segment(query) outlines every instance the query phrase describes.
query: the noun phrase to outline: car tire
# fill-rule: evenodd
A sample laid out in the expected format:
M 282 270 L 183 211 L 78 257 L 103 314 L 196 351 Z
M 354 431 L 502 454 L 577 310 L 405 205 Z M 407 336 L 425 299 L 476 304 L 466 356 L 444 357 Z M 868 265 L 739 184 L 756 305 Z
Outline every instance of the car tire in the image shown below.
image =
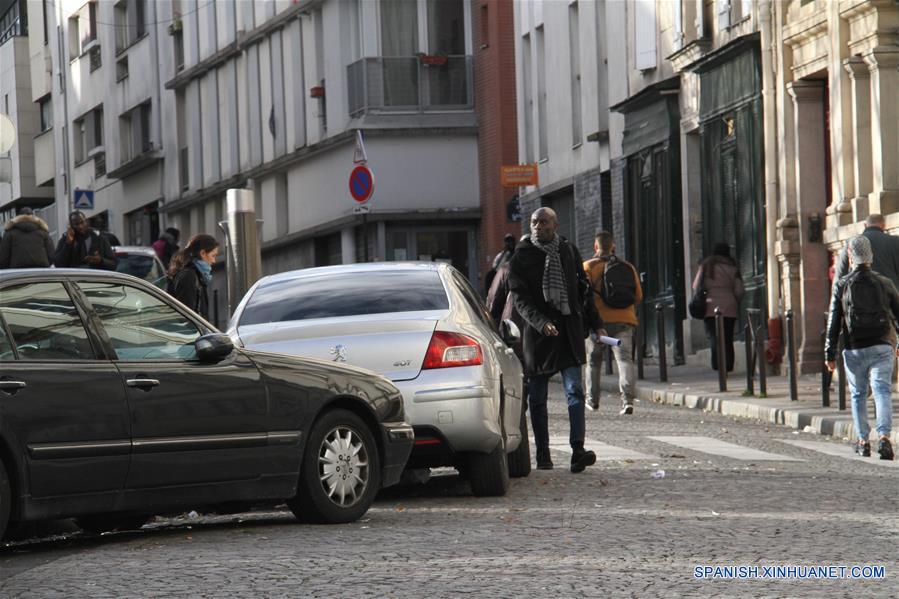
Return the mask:
M 347 410 L 338 409 L 327 412 L 314 425 L 308 439 L 304 453 L 297 496 L 286 502 L 299 521 L 314 523 L 347 523 L 357 520 L 369 509 L 380 486 L 381 475 L 378 448 L 372 433 L 359 416 Z
M 508 458 L 504 444 L 500 443 L 491 453 L 474 453 L 469 456 L 469 480 L 472 492 L 476 496 L 501 496 L 506 494 L 509 484 L 509 471 Z
M 2 461 L 0 461 L 0 542 L 4 538 L 9 520 L 11 509 L 11 490 L 8 475 Z
M 75 523 L 85 532 L 93 534 L 99 534 L 117 530 L 121 531 L 128 530 L 138 530 L 152 518 L 143 514 L 98 514 L 100 515 L 87 516 L 75 519 Z
M 522 407 L 520 419 L 520 428 L 521 440 L 517 449 L 508 455 L 508 464 L 509 476 L 513 478 L 527 477 L 531 471 L 531 461 L 526 411 Z

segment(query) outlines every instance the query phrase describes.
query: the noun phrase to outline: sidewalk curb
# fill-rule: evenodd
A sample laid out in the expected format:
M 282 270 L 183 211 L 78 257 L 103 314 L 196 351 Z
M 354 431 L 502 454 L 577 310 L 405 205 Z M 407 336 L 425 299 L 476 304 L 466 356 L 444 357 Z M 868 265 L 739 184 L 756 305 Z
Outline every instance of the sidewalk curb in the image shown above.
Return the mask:
M 693 392 L 676 390 L 663 383 L 652 383 L 644 380 L 637 382 L 636 396 L 639 400 L 717 413 L 728 416 L 757 420 L 790 427 L 803 432 L 808 426 L 815 434 L 832 436 L 839 439 L 855 439 L 854 425 L 850 409 L 840 413 L 833 407 L 827 408 L 803 406 L 789 400 L 766 398 L 732 398 L 711 394 L 706 391 Z M 619 391 L 617 381 L 602 381 L 600 386 L 604 393 L 612 394 L 617 397 Z M 894 444 L 899 444 L 899 435 L 894 428 L 891 437 Z M 871 439 L 876 441 L 877 435 L 872 426 Z

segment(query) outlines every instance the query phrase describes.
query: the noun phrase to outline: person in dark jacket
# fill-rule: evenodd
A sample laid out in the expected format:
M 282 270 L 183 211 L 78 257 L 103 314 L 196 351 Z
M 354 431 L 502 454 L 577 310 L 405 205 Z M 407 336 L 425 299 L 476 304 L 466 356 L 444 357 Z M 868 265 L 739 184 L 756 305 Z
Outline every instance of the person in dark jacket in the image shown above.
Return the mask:
M 504 237 L 504 249 L 497 253 L 493 261 L 491 269 L 485 274 L 485 287 L 488 294 L 494 279 L 498 273 L 501 266 L 509 261 L 513 255 L 516 244 L 516 239 L 514 235 L 507 233 Z
M 597 461 L 595 453 L 584 449 L 585 429 L 584 392 L 581 366 L 586 362 L 584 341 L 588 327 L 600 334 L 605 334 L 589 290 L 581 256 L 576 247 L 557 234 L 558 221 L 554 210 L 543 207 L 533 212 L 530 222 L 531 235 L 517 245 L 510 264 L 509 281 L 515 308 L 524 320 L 523 347 L 525 372 L 529 377 L 529 405 L 536 448 L 537 469 L 551 469 L 553 465 L 550 457 L 547 408 L 548 382 L 553 373 L 561 373 L 568 405 L 572 454 L 571 472 L 580 472 Z
M 168 271 L 169 281 L 167 287 L 167 292 L 186 306 L 209 320 L 209 308 L 208 287 L 212 277 L 212 267 L 215 262 L 219 252 L 219 243 L 213 236 L 206 234 L 199 234 L 192 237 L 183 249 L 173 255 Z
M 838 338 L 842 333 L 844 342 L 843 358 L 850 391 L 854 424 L 857 436 L 856 451 L 863 456 L 871 456 L 871 450 L 869 441 L 870 429 L 867 416 L 867 393 L 870 382 L 876 407 L 876 430 L 880 437 L 879 450 L 881 459 L 893 461 L 894 455 L 890 440 L 892 415 L 891 381 L 896 357 L 899 353 L 893 340 L 899 316 L 899 294 L 889 278 L 872 270 L 872 245 L 866 236 L 856 236 L 846 245 L 852 271 L 835 283 L 831 300 L 825 347 L 826 366 L 830 372 L 834 372 Z M 855 316 L 852 310 L 858 310 L 860 314 Z
M 880 214 L 872 214 L 867 217 L 862 235 L 868 239 L 872 246 L 873 258 L 871 269 L 889 279 L 898 290 L 899 288 L 899 237 L 891 235 L 885 232 L 885 218 Z M 834 282 L 848 274 L 850 270 L 847 246 L 841 252 L 835 265 Z
M 69 216 L 69 226 L 65 235 L 60 239 L 56 249 L 54 260 L 55 266 L 62 268 L 85 268 L 109 270 L 116 270 L 117 260 L 107 239 L 89 226 L 85 216 L 81 211 L 73 211 Z
M 19 210 L 18 216 L 6 223 L 4 236 L 0 242 L 0 268 L 25 268 L 48 267 L 52 264 L 54 253 L 54 248 L 46 222 L 34 215 L 30 208 L 24 207 Z
M 719 308 L 724 318 L 725 356 L 726 368 L 728 372 L 733 370 L 735 361 L 734 346 L 734 328 L 739 316 L 739 305 L 744 293 L 744 286 L 739 269 L 730 254 L 729 244 L 721 242 L 715 244 L 712 255 L 702 262 L 693 283 L 694 295 L 702 285 L 707 291 L 706 308 L 704 322 L 706 334 L 711 347 L 711 368 L 717 371 L 719 364 L 717 331 L 715 321 L 715 309 Z
M 167 270 L 169 268 L 170 262 L 173 255 L 180 249 L 178 243 L 180 236 L 180 232 L 177 228 L 171 227 L 167 227 L 161 237 L 151 245 Z

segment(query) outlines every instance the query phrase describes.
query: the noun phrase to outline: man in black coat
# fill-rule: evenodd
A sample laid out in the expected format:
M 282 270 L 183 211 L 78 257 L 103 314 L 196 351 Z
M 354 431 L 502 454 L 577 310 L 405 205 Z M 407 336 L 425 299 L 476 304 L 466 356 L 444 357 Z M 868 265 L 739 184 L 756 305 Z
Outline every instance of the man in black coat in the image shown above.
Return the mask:
M 5 224 L 5 234 L 0 242 L 0 268 L 30 268 L 47 267 L 51 265 L 54 252 L 53 244 L 50 238 L 47 224 L 41 219 L 33 215 L 31 208 L 24 207 L 19 210 L 18 216 Z
M 537 469 L 553 468 L 549 450 L 547 403 L 549 377 L 561 372 L 567 399 L 570 425 L 571 472 L 580 472 L 597 461 L 595 453 L 584 449 L 585 428 L 584 393 L 581 367 L 586 361 L 584 338 L 590 328 L 603 335 L 602 322 L 597 312 L 583 266 L 583 261 L 576 247 L 557 234 L 558 220 L 554 210 L 543 207 L 533 212 L 530 222 L 531 236 L 520 242 L 510 263 L 510 287 L 515 307 L 526 323 L 523 332 L 523 349 L 526 373 L 529 377 L 529 404 L 536 447 Z
M 880 214 L 872 214 L 867 217 L 862 235 L 868 239 L 871 244 L 873 252 L 873 261 L 871 269 L 890 280 L 897 289 L 899 289 L 899 237 L 891 235 L 885 232 L 885 218 Z M 834 284 L 850 273 L 848 242 L 839 255 L 835 266 L 834 279 Z
M 84 214 L 79 211 L 74 211 L 69 216 L 69 226 L 65 235 L 61 237 L 57 246 L 54 263 L 58 268 L 87 268 L 109 270 L 116 270 L 117 260 L 107 239 L 89 226 Z

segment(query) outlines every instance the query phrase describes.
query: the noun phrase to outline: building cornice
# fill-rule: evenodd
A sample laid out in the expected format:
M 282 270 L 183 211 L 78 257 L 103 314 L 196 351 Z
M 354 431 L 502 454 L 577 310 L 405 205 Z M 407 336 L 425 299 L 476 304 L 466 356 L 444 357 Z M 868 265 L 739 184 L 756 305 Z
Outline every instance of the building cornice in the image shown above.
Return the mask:
M 828 31 L 827 11 L 818 11 L 807 17 L 791 23 L 784 27 L 784 42 L 787 46 L 794 47 L 805 43 L 823 35 Z
M 667 58 L 672 64 L 676 72 L 684 72 L 690 65 L 695 63 L 708 54 L 712 46 L 712 42 L 707 38 L 700 38 L 689 43 L 676 52 L 672 54 Z
M 685 66 L 684 69 L 690 71 L 700 74 L 712 69 L 725 62 L 730 60 L 735 56 L 741 54 L 749 49 L 758 49 L 760 38 L 759 32 L 754 32 L 747 35 L 739 37 L 718 49 L 708 53 L 700 58 L 695 62 Z
M 676 93 L 680 88 L 680 76 L 676 75 L 667 79 L 658 82 L 645 88 L 636 94 L 610 107 L 611 111 L 625 114 L 657 101 L 663 97 L 664 93 L 673 91 Z

